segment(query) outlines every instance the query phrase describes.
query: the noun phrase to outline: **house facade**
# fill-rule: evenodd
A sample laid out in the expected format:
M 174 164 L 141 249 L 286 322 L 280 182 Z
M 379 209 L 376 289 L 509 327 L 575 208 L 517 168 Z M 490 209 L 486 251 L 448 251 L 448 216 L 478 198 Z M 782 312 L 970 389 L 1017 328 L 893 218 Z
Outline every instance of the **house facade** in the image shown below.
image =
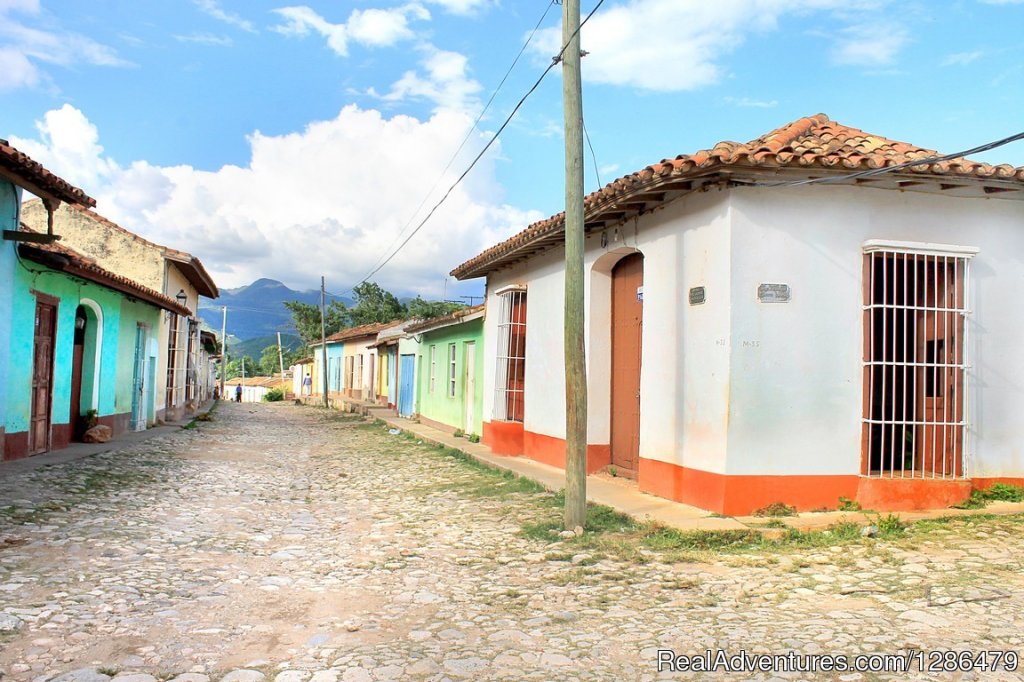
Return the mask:
M 924 163 L 872 176 L 848 177 L 856 172 L 936 157 L 934 152 L 859 131 L 819 115 L 795 121 L 746 144 L 723 142 L 708 150 L 667 160 L 616 181 L 585 198 L 585 297 L 588 386 L 588 471 L 614 466 L 616 473 L 638 479 L 640 490 L 727 514 L 745 514 L 778 500 L 805 510 L 835 506 L 845 496 L 873 509 L 909 509 L 950 505 L 995 481 L 1024 482 L 1023 424 L 1011 414 L 1024 395 L 1024 367 L 1013 361 L 1012 346 L 1024 322 L 1013 303 L 1024 266 L 1017 257 L 1024 245 L 1024 169 L 959 160 Z M 564 215 L 540 222 L 460 266 L 451 273 L 461 279 L 486 276 L 488 315 L 484 324 L 483 439 L 498 452 L 521 454 L 564 467 L 563 258 Z
M 181 302 L 190 313 L 163 317 L 155 334 L 159 348 L 155 379 L 160 396 L 157 401 L 157 418 L 166 421 L 179 420 L 200 404 L 202 391 L 200 322 L 196 314 L 200 296 L 216 298 L 220 295 L 217 287 L 199 259 L 188 253 L 150 242 L 83 206 L 64 204 L 55 211 L 53 218 L 56 231 L 62 235 L 63 243 L 91 258 L 101 267 Z M 23 220 L 29 227 L 38 231 L 45 228 L 47 211 L 42 202 L 30 201 L 23 206 Z
M 188 314 L 188 310 L 164 295 L 98 266 L 95 261 L 48 235 L 50 221 L 44 218 L 42 231 L 19 224 L 22 188 L 42 197 L 47 214 L 55 210 L 59 201 L 93 204 L 91 199 L 7 144 L 0 142 L 0 219 L 3 223 L 4 239 L 0 244 L 0 430 L 0 459 L 16 459 L 64 447 L 93 422 L 110 427 L 114 436 L 128 430 L 144 428 L 153 420 L 154 390 L 151 371 L 156 359 L 152 334 L 165 314 Z
M 483 339 L 484 327 L 484 305 L 479 305 L 436 318 L 413 323 L 406 327 L 406 332 L 415 338 L 419 345 L 418 417 L 422 422 L 450 432 L 458 430 L 468 434 L 481 434 L 483 427 L 483 404 L 484 386 L 481 380 L 484 367 Z
M 420 352 L 420 344 L 416 335 L 407 333 L 398 339 L 398 395 L 396 409 L 400 416 L 410 418 L 416 415 L 419 410 L 419 375 L 421 371 L 421 366 L 418 359 Z

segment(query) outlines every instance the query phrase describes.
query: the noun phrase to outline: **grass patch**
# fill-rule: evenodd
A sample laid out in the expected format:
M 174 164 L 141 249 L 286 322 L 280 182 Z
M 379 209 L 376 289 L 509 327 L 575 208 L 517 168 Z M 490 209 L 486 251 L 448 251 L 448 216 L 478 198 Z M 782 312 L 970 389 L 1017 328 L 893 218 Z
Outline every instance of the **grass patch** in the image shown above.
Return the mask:
M 797 516 L 797 509 L 780 501 L 772 503 L 754 511 L 752 516 L 761 517 L 774 517 Z
M 997 501 L 1016 502 L 1024 502 L 1024 488 L 1003 483 L 995 483 L 985 490 L 973 490 L 969 498 L 963 502 L 953 506 L 959 509 L 980 509 L 985 507 L 991 502 Z

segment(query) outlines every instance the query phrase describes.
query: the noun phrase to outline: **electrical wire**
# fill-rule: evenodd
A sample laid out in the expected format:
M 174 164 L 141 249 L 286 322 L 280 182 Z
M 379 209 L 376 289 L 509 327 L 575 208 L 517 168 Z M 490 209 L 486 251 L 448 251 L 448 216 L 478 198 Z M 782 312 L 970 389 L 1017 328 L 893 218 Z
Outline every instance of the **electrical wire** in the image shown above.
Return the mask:
M 595 6 L 580 24 L 536 81 L 522 97 L 501 125 L 465 170 L 448 189 L 442 197 L 431 209 L 415 228 L 387 258 L 368 273 L 360 282 L 365 282 L 384 267 L 399 253 L 430 219 L 434 214 L 444 203 L 455 189 L 470 172 L 499 137 L 528 98 L 533 94 L 550 71 L 562 61 L 562 57 L 575 37 L 603 4 L 605 0 L 599 0 Z
M 550 0 L 543 13 L 491 95 L 442 171 L 396 236 L 384 250 L 384 254 L 388 253 L 404 234 L 440 183 L 478 127 L 480 122 L 488 110 L 549 13 L 551 7 L 556 4 L 556 0 Z M 380 263 L 380 259 L 372 266 L 375 267 Z
M 995 149 L 1010 143 L 1024 139 L 1024 131 L 1016 134 L 966 150 L 949 154 L 924 158 L 875 169 L 825 177 L 791 181 L 753 183 L 751 186 L 766 187 L 788 187 L 815 184 L 837 183 L 862 178 L 872 177 L 921 165 L 929 165 L 959 158 Z
M 597 182 L 597 189 L 600 189 L 603 185 L 601 181 L 600 173 L 596 156 L 585 122 L 585 119 L 581 119 L 582 127 L 588 147 L 590 149 L 594 171 Z

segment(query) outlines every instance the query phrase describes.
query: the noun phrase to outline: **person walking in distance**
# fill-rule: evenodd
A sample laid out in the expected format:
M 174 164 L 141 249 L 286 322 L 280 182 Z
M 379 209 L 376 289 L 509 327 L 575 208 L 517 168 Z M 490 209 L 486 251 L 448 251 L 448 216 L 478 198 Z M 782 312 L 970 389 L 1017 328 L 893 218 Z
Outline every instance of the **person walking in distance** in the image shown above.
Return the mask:
M 312 383 L 311 376 L 308 372 L 303 379 L 303 391 L 304 395 L 312 395 Z
M 242 402 L 242 394 L 243 390 L 241 384 L 237 384 L 235 391 L 235 402 Z

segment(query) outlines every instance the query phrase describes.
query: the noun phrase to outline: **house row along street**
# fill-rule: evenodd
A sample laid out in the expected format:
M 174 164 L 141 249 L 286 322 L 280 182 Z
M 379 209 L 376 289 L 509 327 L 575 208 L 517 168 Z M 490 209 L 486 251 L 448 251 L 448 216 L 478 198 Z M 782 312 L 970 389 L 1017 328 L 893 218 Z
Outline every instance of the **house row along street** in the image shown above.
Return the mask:
M 938 652 L 1024 651 L 1024 539 L 1019 518 L 937 523 L 899 538 L 731 550 L 673 551 L 610 536 L 604 544 L 562 537 L 546 528 L 561 516 L 554 496 L 363 420 L 302 405 L 220 403 L 211 420 L 105 454 L 7 475 L 0 482 L 0 667 L 2 682 L 203 681 L 348 682 L 378 680 L 613 680 L 708 679 L 708 673 L 656 668 L 660 657 L 705 653 L 893 654 L 919 649 L 926 666 Z M 832 673 L 757 671 L 712 674 L 716 680 L 1024 679 L 1016 670 L 968 672 Z

